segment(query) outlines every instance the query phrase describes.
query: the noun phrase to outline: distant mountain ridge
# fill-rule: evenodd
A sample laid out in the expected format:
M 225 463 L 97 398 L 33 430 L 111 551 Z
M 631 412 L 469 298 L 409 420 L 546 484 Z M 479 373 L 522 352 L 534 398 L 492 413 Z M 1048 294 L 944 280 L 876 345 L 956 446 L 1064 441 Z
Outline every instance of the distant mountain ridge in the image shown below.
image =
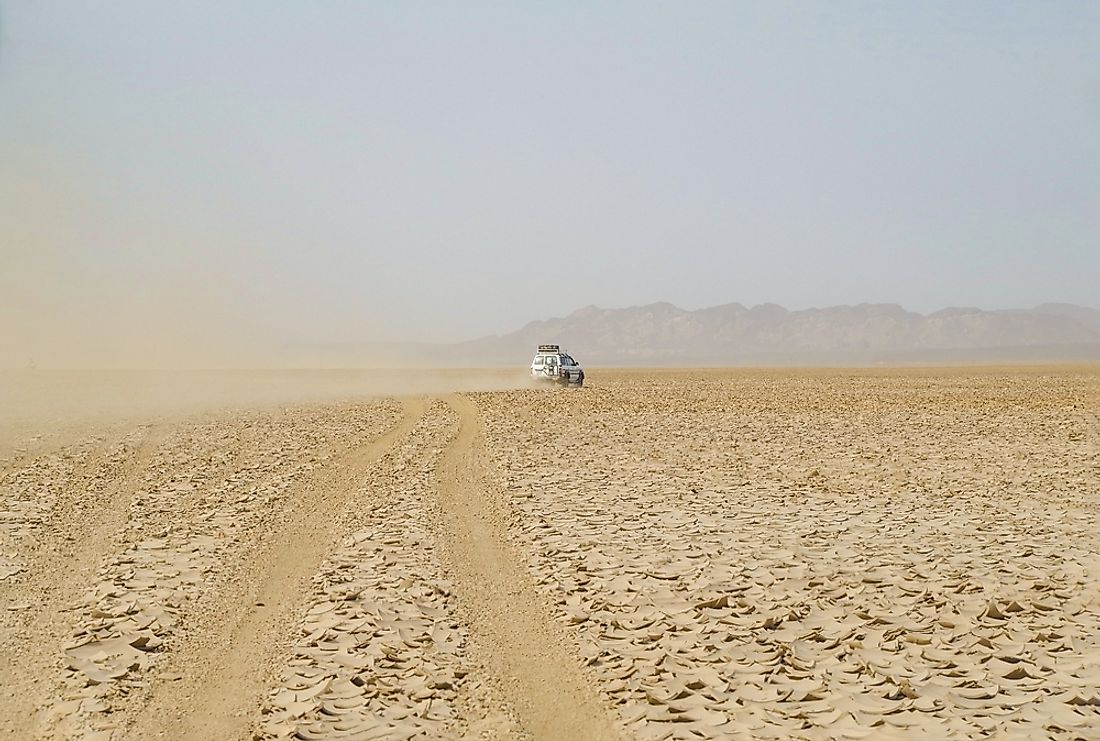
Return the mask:
M 948 308 L 926 315 L 905 310 L 897 304 L 857 304 L 791 311 L 771 302 L 751 307 L 733 303 L 691 311 L 664 302 L 610 310 L 588 305 L 564 317 L 534 321 L 507 335 L 488 337 L 451 346 L 453 360 L 470 364 L 495 364 L 526 357 L 539 342 L 559 342 L 586 363 L 608 365 L 684 365 L 777 363 L 786 364 L 903 362 L 1100 360 L 1100 310 L 1071 304 L 1050 303 L 1024 310 L 984 310 L 976 308 Z

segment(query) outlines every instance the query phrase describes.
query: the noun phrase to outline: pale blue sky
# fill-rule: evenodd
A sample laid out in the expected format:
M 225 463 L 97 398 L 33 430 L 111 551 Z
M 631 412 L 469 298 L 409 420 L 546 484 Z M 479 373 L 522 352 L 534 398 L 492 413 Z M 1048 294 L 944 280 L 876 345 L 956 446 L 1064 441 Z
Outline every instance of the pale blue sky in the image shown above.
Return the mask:
M 514 329 L 531 319 L 563 314 L 590 303 L 612 307 L 666 299 L 684 307 L 772 301 L 794 308 L 861 302 L 896 302 L 920 312 L 958 304 L 1004 309 L 1057 300 L 1100 306 L 1100 3 L 884 3 L 189 3 L 0 2 L 0 241 L 5 329 L 31 316 L 36 337 L 73 330 L 88 343 L 154 331 L 198 342 L 215 324 L 222 336 L 269 340 L 458 339 Z

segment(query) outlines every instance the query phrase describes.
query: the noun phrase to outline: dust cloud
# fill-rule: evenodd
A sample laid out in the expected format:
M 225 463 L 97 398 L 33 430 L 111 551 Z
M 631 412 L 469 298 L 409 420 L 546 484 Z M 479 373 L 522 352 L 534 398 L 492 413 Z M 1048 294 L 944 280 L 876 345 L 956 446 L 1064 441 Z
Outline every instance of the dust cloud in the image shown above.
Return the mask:
M 378 397 L 518 389 L 530 383 L 524 369 L 417 369 L 283 370 L 56 370 L 36 369 L 0 370 L 0 458 L 16 450 L 63 443 L 102 425 L 149 422 L 157 419 L 229 410 L 333 402 L 349 402 Z
M 347 342 L 348 337 L 372 337 L 381 331 L 380 322 L 357 313 L 338 321 L 291 292 L 264 301 L 235 299 L 234 276 L 215 276 L 208 261 L 180 271 L 177 258 L 187 250 L 174 243 L 168 251 L 141 257 L 131 250 L 111 256 L 109 269 L 82 258 L 60 231 L 42 219 L 23 219 L 23 238 L 6 243 L 0 287 L 0 452 L 51 439 L 61 441 L 95 425 L 236 408 L 356 400 L 370 397 L 518 388 L 525 381 L 525 357 L 512 369 L 479 371 L 442 368 L 435 357 L 398 343 Z M 15 215 L 17 200 L 0 205 L 0 216 Z

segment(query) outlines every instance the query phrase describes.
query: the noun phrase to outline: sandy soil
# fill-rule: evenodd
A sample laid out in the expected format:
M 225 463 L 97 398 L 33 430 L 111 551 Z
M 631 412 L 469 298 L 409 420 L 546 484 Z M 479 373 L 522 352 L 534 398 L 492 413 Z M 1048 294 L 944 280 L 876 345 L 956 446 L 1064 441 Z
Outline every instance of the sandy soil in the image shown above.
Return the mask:
M 10 738 L 747 738 L 1022 737 L 1100 738 L 1100 368 L 885 371 L 592 371 L 585 389 L 518 389 L 481 375 L 367 398 L 354 377 L 313 396 L 306 376 L 295 393 L 238 378 L 218 393 L 112 407 L 107 398 L 75 415 L 52 391 L 50 408 L 25 401 L 7 425 L 0 474 L 0 732 Z M 126 381 L 98 378 L 92 384 L 125 389 Z M 84 382 L 66 377 L 69 395 Z

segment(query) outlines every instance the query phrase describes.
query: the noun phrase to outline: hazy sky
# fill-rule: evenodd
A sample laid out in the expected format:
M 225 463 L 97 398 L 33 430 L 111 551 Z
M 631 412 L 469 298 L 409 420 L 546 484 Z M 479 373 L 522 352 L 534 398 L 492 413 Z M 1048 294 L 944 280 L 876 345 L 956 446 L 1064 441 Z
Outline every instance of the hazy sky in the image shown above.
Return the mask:
M 856 302 L 896 302 L 921 312 L 958 304 L 1002 309 L 1059 300 L 1100 306 L 1100 3 L 778 3 L 207 3 L 0 2 L 0 352 L 70 341 L 80 347 L 122 347 L 126 342 L 262 344 L 287 340 L 466 339 L 594 304 L 616 306 L 665 300 L 687 307 L 772 301 L 794 308 Z

